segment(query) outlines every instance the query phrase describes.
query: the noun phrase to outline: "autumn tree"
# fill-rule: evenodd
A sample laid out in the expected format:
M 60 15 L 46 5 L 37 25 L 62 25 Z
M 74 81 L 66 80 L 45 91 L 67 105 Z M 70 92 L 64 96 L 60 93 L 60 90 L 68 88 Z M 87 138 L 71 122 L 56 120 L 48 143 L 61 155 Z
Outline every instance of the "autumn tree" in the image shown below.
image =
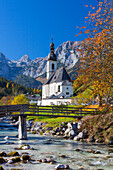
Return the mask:
M 2 97 L 0 101 L 0 105 L 8 105 L 8 95 L 7 97 L 5 96 L 3 97 Z
M 26 95 L 20 94 L 22 95 L 15 96 L 11 103 L 12 105 L 23 104 L 29 104 L 29 100 L 24 96 Z
M 83 76 L 82 75 L 80 76 L 74 81 L 73 86 L 73 93 L 76 94 L 77 90 L 83 85 L 83 81 L 81 80 L 83 80 Z
M 9 88 L 9 83 L 8 81 L 6 87 Z
M 106 98 L 106 104 L 110 104 L 110 100 L 112 100 L 113 98 L 112 96 L 113 92 L 113 77 L 112 79 L 113 73 L 113 7 L 112 9 L 113 4 L 111 0 L 100 0 L 98 4 L 98 9 L 91 13 L 91 11 L 89 12 L 88 17 L 86 17 L 87 26 L 79 28 L 81 29 L 79 34 L 84 32 L 84 33 L 88 34 L 88 38 L 87 38 L 83 41 L 82 42 L 82 49 L 78 49 L 81 53 L 82 54 L 81 61 L 81 67 L 79 71 L 79 75 L 82 75 L 84 83 L 89 84 L 90 84 L 92 88 L 92 92 L 94 96 L 98 96 L 100 107 L 102 104 L 102 97 Z M 96 8 L 91 6 L 93 10 Z
M 36 92 L 36 88 L 34 88 L 33 91 L 34 95 Z

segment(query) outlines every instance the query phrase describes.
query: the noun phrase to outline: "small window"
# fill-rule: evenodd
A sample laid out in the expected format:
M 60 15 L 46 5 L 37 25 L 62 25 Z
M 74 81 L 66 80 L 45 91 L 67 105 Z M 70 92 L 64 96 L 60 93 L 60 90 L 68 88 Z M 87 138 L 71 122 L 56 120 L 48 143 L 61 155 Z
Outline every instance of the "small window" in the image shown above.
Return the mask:
M 52 63 L 52 70 L 54 70 L 54 63 Z
M 67 89 L 68 91 L 68 86 Z
M 66 92 L 66 95 L 69 95 L 69 92 Z
M 58 86 L 58 92 L 60 92 L 60 86 Z

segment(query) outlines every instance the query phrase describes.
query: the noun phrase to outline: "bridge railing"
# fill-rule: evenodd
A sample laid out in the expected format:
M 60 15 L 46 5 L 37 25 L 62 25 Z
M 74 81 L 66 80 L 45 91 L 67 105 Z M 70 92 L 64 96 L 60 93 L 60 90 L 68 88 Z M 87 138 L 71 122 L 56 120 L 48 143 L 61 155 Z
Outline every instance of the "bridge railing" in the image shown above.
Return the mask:
M 52 116 L 58 115 L 62 115 L 73 116 L 78 115 L 82 116 L 83 114 L 83 116 L 87 114 L 93 114 L 91 115 L 97 114 L 97 109 L 95 108 L 88 108 L 76 107 L 72 107 L 62 106 L 64 107 L 58 106 L 33 106 L 31 105 L 29 109 L 29 113 L 33 113 L 34 112 L 40 116 L 43 115 L 52 115 L 50 116 L 54 115 Z
M 0 118 L 2 115 L 2 117 L 6 115 L 12 114 L 13 112 L 17 112 L 15 113 L 20 112 L 18 113 L 22 112 L 25 113 L 23 112 L 29 111 L 29 104 L 21 104 L 17 105 L 8 105 L 0 106 Z
M 55 117 L 62 116 L 71 116 L 73 117 L 78 115 L 79 116 L 84 116 L 88 114 L 93 115 L 98 113 L 98 110 L 95 108 L 87 108 L 72 106 L 73 107 L 61 106 L 42 106 L 26 104 L 21 104 L 19 105 L 12 105 L 0 106 L 0 117 L 3 116 L 1 117 L 8 115 L 13 116 L 17 114 L 25 114 L 29 115 L 44 116 L 57 116 Z

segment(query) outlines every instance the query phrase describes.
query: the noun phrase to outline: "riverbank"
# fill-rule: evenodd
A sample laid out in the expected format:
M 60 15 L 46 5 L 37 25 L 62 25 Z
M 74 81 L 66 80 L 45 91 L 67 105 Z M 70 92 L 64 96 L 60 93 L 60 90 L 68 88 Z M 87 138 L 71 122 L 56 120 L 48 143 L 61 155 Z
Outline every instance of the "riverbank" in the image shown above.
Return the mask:
M 108 142 L 113 141 L 113 112 L 111 113 L 98 115 L 90 116 L 86 116 L 81 119 L 82 123 L 82 125 L 81 130 L 85 129 L 84 128 L 88 130 L 88 134 L 89 138 L 92 136 L 94 136 L 95 141 L 97 141 L 99 143 L 103 142 L 106 143 L 110 143 Z
M 11 170 L 12 169 L 19 169 L 44 170 L 55 170 L 56 167 L 60 164 L 62 164 L 66 166 L 68 164 L 71 170 L 80 170 L 93 169 L 98 170 L 96 169 L 112 170 L 113 166 L 113 149 L 111 146 L 102 144 L 92 143 L 88 143 L 79 141 L 67 140 L 65 139 L 61 136 L 54 136 L 35 134 L 31 134 L 31 132 L 28 132 L 28 140 L 20 140 L 16 137 L 18 132 L 17 130 L 8 130 L 4 129 L 6 130 L 0 130 L 0 149 L 1 157 L 6 160 L 3 164 L 1 164 L 4 170 L 7 169 Z M 24 154 L 27 154 L 27 160 L 22 160 Z M 5 135 L 9 137 L 8 142 L 4 139 Z M 7 153 L 7 157 L 3 156 L 3 152 Z M 13 156 L 10 155 L 13 150 Z M 19 156 L 14 156 L 15 154 Z
M 37 121 L 31 129 L 32 133 L 37 134 L 45 135 L 62 136 L 66 138 L 72 139 L 76 141 L 90 142 L 103 143 L 107 144 L 111 142 L 112 145 L 113 141 L 113 113 L 108 113 L 110 114 L 105 114 L 89 116 L 89 115 L 82 118 L 80 121 L 77 119 L 63 118 L 54 118 L 44 119 L 39 122 Z

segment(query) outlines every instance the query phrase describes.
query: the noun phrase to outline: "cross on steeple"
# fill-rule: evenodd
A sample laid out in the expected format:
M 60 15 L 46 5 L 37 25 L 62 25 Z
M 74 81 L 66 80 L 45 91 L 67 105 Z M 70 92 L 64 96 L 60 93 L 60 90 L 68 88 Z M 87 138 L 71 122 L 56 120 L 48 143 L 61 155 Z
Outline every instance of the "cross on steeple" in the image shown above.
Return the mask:
M 51 42 L 53 42 L 53 36 L 51 36 Z

